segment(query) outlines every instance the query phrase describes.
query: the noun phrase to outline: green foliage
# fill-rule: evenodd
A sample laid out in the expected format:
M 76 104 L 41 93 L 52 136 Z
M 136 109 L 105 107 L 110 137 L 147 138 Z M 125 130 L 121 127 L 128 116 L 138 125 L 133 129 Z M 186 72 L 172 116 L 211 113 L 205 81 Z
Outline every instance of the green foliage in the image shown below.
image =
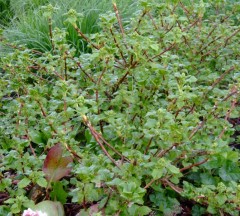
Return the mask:
M 70 0 L 68 1 L 62 0 L 11 0 L 10 3 L 11 8 L 14 14 L 14 18 L 11 23 L 12 24 L 5 29 L 5 36 L 12 42 L 17 42 L 18 44 L 25 45 L 29 48 L 35 49 L 43 52 L 52 50 L 51 41 L 51 36 L 49 33 L 49 19 L 42 15 L 47 13 L 45 9 L 51 3 L 57 10 L 52 11 L 53 14 L 51 24 L 54 28 L 56 27 L 61 29 L 66 27 L 67 39 L 68 43 L 75 47 L 78 50 L 77 55 L 81 52 L 89 52 L 90 50 L 85 42 L 83 41 L 69 24 L 64 23 L 66 17 L 63 15 L 71 8 L 73 8 L 84 15 L 83 19 L 79 20 L 77 24 L 85 34 L 90 34 L 98 32 L 100 29 L 98 25 L 98 20 L 99 14 L 112 9 L 112 3 L 108 0 L 80 0 L 82 1 Z M 129 16 L 134 11 L 136 4 L 133 0 L 117 0 L 118 4 L 125 16 Z
M 64 204 L 67 202 L 68 193 L 65 191 L 61 182 L 56 182 L 54 183 L 50 196 L 51 194 L 51 199 L 53 200 L 57 200 Z
M 239 27 L 237 19 L 240 9 L 239 3 L 234 1 L 226 6 L 224 1 L 212 1 L 211 4 L 204 1 L 168 1 L 143 0 L 138 3 L 142 7 L 123 23 L 116 4 L 113 11 L 99 16 L 101 31 L 88 35 L 77 24 L 83 17 L 72 9 L 64 14 L 67 23 L 86 43 L 91 52 L 79 54 L 77 50 L 68 43 L 68 29 L 51 26 L 53 19 L 50 14 L 45 14 L 49 20 L 51 36 L 50 43 L 51 51 L 42 53 L 24 47 L 11 44 L 2 37 L 2 46 L 11 46 L 13 51 L 1 59 L 1 72 L 0 133 L 1 177 L 0 188 L 9 195 L 0 212 L 20 213 L 23 209 L 33 206 L 33 201 L 29 202 L 29 185 L 38 185 L 45 190 L 47 200 L 50 190 L 50 197 L 58 201 L 77 203 L 84 207 L 84 212 L 90 212 L 92 206 L 97 207 L 100 215 L 103 210 L 106 215 L 147 215 L 154 212 L 158 215 L 169 215 L 182 214 L 181 202 L 186 201 L 197 204 L 192 208 L 192 215 L 200 215 L 205 213 L 238 215 L 240 207 L 240 174 L 239 151 L 229 146 L 234 130 L 228 119 L 239 117 L 239 89 L 240 85 L 239 62 Z M 41 170 L 49 148 L 57 145 L 62 146 L 60 157 L 71 154 L 74 159 L 73 166 L 69 175 L 49 188 L 44 178 L 49 179 Z
M 0 26 L 5 25 L 9 22 L 12 16 L 12 13 L 10 5 L 10 0 L 0 0 Z

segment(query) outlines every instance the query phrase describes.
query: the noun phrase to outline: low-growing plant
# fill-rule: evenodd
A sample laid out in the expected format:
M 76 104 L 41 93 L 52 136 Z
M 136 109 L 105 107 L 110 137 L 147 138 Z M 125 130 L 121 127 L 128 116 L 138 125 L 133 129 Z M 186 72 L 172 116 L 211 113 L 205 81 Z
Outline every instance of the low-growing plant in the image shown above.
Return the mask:
M 184 208 L 184 203 L 188 203 L 192 215 L 200 215 L 206 213 L 221 215 L 225 214 L 238 215 L 240 208 L 240 175 L 239 150 L 229 147 L 234 129 L 228 120 L 239 117 L 239 89 L 240 85 L 239 60 L 239 35 L 240 29 L 235 20 L 239 13 L 240 6 L 237 2 L 226 5 L 225 1 L 190 1 L 167 1 L 143 0 L 139 2 L 141 7 L 124 26 L 117 5 L 113 3 L 114 11 L 100 16 L 100 26 L 102 30 L 96 34 L 86 35 L 77 24 L 82 17 L 72 9 L 66 14 L 66 20 L 83 40 L 85 40 L 92 52 L 78 56 L 75 49 L 68 44 L 66 29 L 55 28 L 51 32 L 51 41 L 52 51 L 43 53 L 22 47 L 11 45 L 14 51 L 2 59 L 1 100 L 0 110 L 1 114 L 0 132 L 1 176 L 0 190 L 9 196 L 0 208 L 0 214 L 4 212 L 19 213 L 48 197 L 32 198 L 31 188 L 40 187 L 44 194 L 48 188 L 42 167 L 50 147 L 62 145 L 61 157 L 74 157 L 73 167 L 70 173 L 53 186 L 60 188 L 67 200 L 79 205 L 82 214 L 98 209 L 98 215 L 146 215 L 154 213 L 158 215 L 174 215 L 183 213 L 188 208 Z M 50 198 L 59 200 L 61 196 L 54 194 Z M 2 40 L 5 46 L 9 45 L 8 40 Z

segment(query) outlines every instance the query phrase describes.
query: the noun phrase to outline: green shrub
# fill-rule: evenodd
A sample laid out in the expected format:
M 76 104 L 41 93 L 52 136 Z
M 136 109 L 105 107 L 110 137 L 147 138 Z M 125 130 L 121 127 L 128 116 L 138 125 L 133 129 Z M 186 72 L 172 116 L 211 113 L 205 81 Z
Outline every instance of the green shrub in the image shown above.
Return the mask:
M 123 25 L 117 13 L 110 12 L 100 16 L 100 24 L 101 31 L 95 34 L 85 35 L 77 25 L 81 16 L 71 9 L 66 16 L 67 21 L 87 43 L 92 52 L 76 56 L 76 50 L 67 43 L 67 30 L 56 28 L 52 31 L 52 52 L 39 53 L 34 50 L 12 46 L 16 50 L 3 58 L 0 66 L 3 70 L 0 84 L 1 92 L 0 151 L 1 159 L 1 176 L 0 191 L 4 191 L 9 197 L 1 207 L 0 212 L 18 213 L 24 209 L 33 206 L 33 199 L 29 188 L 41 186 L 45 199 L 49 199 L 49 193 L 60 187 L 59 192 L 67 196 L 68 202 L 79 203 L 86 212 L 90 207 L 97 203 L 99 211 L 104 211 L 106 215 L 147 215 L 154 212 L 158 215 L 175 215 L 182 212 L 182 203 L 192 203 L 192 215 L 200 215 L 206 213 L 221 215 L 225 214 L 238 215 L 240 207 L 240 172 L 239 151 L 231 149 L 228 145 L 234 130 L 227 119 L 239 116 L 239 89 L 240 85 L 239 60 L 239 28 L 234 20 L 240 12 L 239 2 L 225 5 L 224 1 L 214 1 L 207 3 L 196 1 L 191 3 L 175 1 L 160 3 L 156 0 L 140 1 L 141 8 Z M 42 167 L 49 148 L 59 142 L 65 150 L 64 155 L 74 157 L 71 174 L 64 178 L 56 185 L 47 186 Z M 3 41 L 4 45 L 8 45 L 8 41 Z M 206 11 L 212 12 L 205 16 Z

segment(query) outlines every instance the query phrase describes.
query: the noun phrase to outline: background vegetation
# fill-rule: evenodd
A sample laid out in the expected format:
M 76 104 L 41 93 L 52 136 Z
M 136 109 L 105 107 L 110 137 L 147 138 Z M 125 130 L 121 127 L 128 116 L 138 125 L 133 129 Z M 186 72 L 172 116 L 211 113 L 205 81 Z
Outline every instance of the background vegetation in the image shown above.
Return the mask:
M 99 15 L 100 14 L 112 9 L 112 2 L 108 0 L 103 0 L 99 1 L 93 0 L 83 0 L 79 1 L 73 0 L 68 1 L 60 0 L 15 0 L 11 1 L 9 0 L 5 7 L 8 6 L 8 10 L 3 11 L 3 17 L 7 13 L 13 14 L 11 22 L 5 30 L 4 34 L 8 39 L 9 41 L 24 45 L 30 48 L 36 49 L 40 51 L 47 51 L 51 50 L 51 43 L 49 33 L 49 27 L 48 23 L 49 21 L 46 17 L 42 16 L 43 12 L 41 6 L 51 4 L 56 7 L 56 11 L 51 18 L 52 28 L 58 27 L 59 28 L 67 28 L 67 42 L 74 46 L 78 51 L 78 55 L 81 50 L 85 52 L 89 51 L 86 46 L 87 45 L 77 34 L 73 27 L 63 22 L 66 18 L 65 15 L 70 8 L 73 8 L 80 13 L 84 14 L 83 18 L 78 23 L 78 25 L 85 34 L 97 33 L 100 29 L 97 23 Z M 132 14 L 136 7 L 137 3 L 132 0 L 121 0 L 117 3 L 123 17 L 127 17 Z

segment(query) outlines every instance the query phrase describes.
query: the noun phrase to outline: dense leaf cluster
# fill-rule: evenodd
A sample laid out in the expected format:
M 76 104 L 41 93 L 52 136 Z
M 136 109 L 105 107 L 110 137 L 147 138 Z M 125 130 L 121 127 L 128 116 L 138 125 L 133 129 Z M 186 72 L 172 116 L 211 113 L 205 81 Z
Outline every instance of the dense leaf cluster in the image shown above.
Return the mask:
M 1 176 L 0 191 L 5 191 L 9 196 L 0 209 L 1 213 L 11 212 L 18 213 L 34 204 L 29 188 L 40 187 L 43 193 L 42 199 L 49 198 L 49 190 L 59 194 L 52 195 L 64 204 L 67 199 L 82 205 L 82 213 L 97 202 L 99 212 L 106 215 L 147 215 L 153 211 L 158 215 L 174 215 L 183 212 L 181 203 L 187 201 L 191 203 L 193 216 L 205 213 L 238 215 L 240 207 L 240 174 L 239 151 L 228 147 L 234 130 L 228 119 L 239 117 L 239 100 L 240 72 L 239 46 L 240 36 L 239 20 L 240 4 L 232 2 L 226 5 L 223 1 L 173 1 L 143 0 L 139 2 L 141 8 L 123 25 L 120 12 L 115 4 L 113 12 L 101 15 L 99 24 L 102 30 L 98 33 L 89 35 L 84 34 L 77 24 L 81 16 L 74 10 L 69 11 L 66 18 L 81 38 L 87 42 L 91 52 L 76 54 L 76 50 L 67 43 L 65 29 L 50 29 L 52 51 L 43 53 L 10 44 L 4 39 L 2 43 L 13 48 L 13 52 L 1 59 L 2 77 L 0 84 L 1 111 L 0 134 Z M 49 148 L 59 143 L 63 146 L 65 156 L 71 155 L 74 159 L 71 173 L 51 187 L 47 185 L 42 167 Z M 54 9 L 49 5 L 44 11 L 44 16 L 51 18 Z

